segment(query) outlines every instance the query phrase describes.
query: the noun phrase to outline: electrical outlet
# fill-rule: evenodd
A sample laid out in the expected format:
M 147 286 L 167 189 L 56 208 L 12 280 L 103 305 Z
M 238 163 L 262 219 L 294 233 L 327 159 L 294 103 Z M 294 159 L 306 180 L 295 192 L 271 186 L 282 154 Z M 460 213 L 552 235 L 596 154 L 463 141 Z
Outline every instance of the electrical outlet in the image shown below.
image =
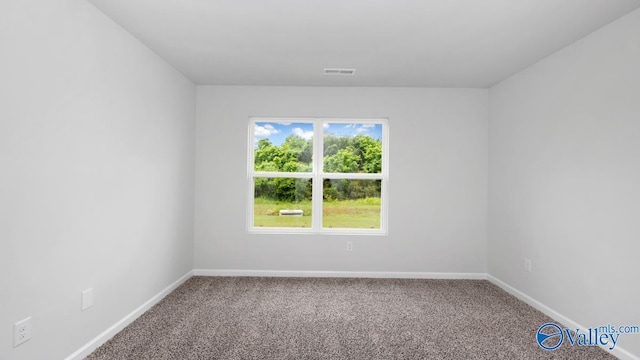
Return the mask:
M 353 250 L 353 243 L 352 241 L 348 241 L 346 245 L 346 250 L 350 252 L 351 251 Z
M 526 258 L 525 258 L 523 263 L 523 267 L 524 271 L 529 272 L 533 271 L 532 270 L 532 261 L 530 259 Z
M 83 291 L 81 297 L 82 301 L 82 309 L 83 311 L 91 307 L 93 303 L 93 295 L 92 291 L 94 289 L 90 288 Z
M 14 347 L 16 347 L 27 341 L 31 339 L 31 317 L 22 320 L 14 324 Z

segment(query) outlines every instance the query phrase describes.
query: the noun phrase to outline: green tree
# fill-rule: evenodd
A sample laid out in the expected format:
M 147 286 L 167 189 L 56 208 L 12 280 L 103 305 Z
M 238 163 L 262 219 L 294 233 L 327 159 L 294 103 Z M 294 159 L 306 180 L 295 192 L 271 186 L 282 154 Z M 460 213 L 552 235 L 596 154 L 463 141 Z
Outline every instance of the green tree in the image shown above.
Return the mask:
M 360 171 L 366 173 L 380 173 L 382 168 L 382 145 L 380 140 L 377 140 L 365 135 L 358 135 L 353 138 L 353 145 L 355 149 L 355 154 L 359 157 Z
M 359 135 L 352 137 L 326 134 L 324 138 L 324 156 L 323 163 L 324 171 L 336 173 L 380 173 L 382 166 L 382 142 L 365 135 Z M 279 172 L 311 172 L 312 166 L 313 145 L 312 140 L 307 140 L 295 135 L 289 135 L 280 146 L 273 145 L 267 138 L 259 140 L 254 151 L 254 165 L 256 171 Z M 304 198 L 311 198 L 311 186 L 310 181 L 290 178 L 257 178 L 255 184 L 255 197 L 264 197 L 281 201 L 299 201 Z M 368 197 L 379 197 L 380 191 L 380 181 L 345 180 L 333 181 L 324 180 L 324 198 L 340 200 Z
M 279 147 L 275 146 L 267 139 L 261 139 L 258 143 L 256 148 L 254 152 L 254 162 L 255 170 L 260 171 L 279 171 L 278 163 L 282 155 L 281 149 Z
M 342 173 L 354 173 L 359 172 L 359 161 L 360 159 L 355 152 L 354 148 L 349 145 L 346 149 L 341 149 L 334 155 L 329 156 L 324 158 L 323 164 L 325 172 Z
M 335 155 L 341 149 L 343 149 L 350 145 L 351 145 L 351 138 L 347 136 L 336 136 L 332 134 L 325 134 L 323 141 L 324 157 Z
M 258 141 L 254 154 L 254 165 L 256 171 L 284 172 L 305 172 L 311 170 L 312 148 L 312 144 L 310 140 L 306 140 L 298 136 L 292 135 L 285 139 L 284 143 L 280 146 L 275 146 L 267 139 L 262 139 Z M 264 197 L 281 201 L 299 201 L 306 196 L 306 180 L 300 185 L 298 179 L 288 178 L 257 178 L 255 184 L 254 197 Z

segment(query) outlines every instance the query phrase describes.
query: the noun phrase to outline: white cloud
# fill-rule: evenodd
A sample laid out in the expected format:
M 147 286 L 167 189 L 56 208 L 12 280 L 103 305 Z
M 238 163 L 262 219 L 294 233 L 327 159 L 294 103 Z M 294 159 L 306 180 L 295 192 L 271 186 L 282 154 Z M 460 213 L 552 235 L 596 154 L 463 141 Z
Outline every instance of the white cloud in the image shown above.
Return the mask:
M 306 140 L 313 138 L 313 131 L 305 131 L 300 128 L 294 128 L 292 131 L 292 133 Z
M 358 126 L 356 130 L 358 133 L 362 133 L 367 132 L 371 129 L 375 128 L 376 124 L 362 124 Z
M 323 126 L 324 129 L 328 129 L 330 126 L 330 124 L 328 123 L 324 123 Z
M 270 135 L 279 133 L 280 131 L 276 129 L 273 125 L 269 124 L 264 124 L 266 125 L 262 126 L 255 124 L 254 129 L 254 134 L 256 138 L 263 137 L 269 137 Z

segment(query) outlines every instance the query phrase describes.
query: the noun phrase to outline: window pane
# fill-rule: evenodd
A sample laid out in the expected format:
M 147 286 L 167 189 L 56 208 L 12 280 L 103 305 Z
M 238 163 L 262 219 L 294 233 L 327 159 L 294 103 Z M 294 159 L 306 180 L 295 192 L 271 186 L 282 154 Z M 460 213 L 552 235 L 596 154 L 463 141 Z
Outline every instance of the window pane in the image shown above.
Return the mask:
M 311 202 L 312 196 L 312 179 L 284 178 L 266 178 L 256 177 L 254 180 L 254 227 L 297 228 L 310 228 L 312 223 L 312 206 Z
M 369 229 L 380 229 L 381 201 L 381 180 L 359 180 L 337 179 L 323 179 L 323 228 L 346 228 Z
M 254 122 L 254 171 L 282 172 L 312 172 L 313 138 L 313 124 L 300 122 L 287 123 L 279 122 Z
M 382 124 L 356 123 L 351 124 L 345 123 L 324 123 L 323 127 L 324 151 L 323 166 L 324 172 L 333 173 L 381 173 L 382 167 Z

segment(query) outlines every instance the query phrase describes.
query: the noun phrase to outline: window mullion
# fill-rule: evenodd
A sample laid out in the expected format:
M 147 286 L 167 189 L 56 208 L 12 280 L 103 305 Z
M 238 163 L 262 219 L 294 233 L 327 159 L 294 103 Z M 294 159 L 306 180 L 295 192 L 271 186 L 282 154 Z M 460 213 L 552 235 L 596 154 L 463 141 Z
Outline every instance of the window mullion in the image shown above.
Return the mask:
M 379 173 L 323 173 L 322 176 L 323 179 L 364 179 L 379 180 L 383 179 L 383 175 Z
M 323 209 L 322 205 L 323 195 L 322 173 L 323 159 L 323 122 L 317 119 L 314 122 L 314 140 L 313 167 L 312 196 L 312 206 L 313 210 L 312 215 L 312 229 L 319 232 L 322 228 L 322 213 Z

